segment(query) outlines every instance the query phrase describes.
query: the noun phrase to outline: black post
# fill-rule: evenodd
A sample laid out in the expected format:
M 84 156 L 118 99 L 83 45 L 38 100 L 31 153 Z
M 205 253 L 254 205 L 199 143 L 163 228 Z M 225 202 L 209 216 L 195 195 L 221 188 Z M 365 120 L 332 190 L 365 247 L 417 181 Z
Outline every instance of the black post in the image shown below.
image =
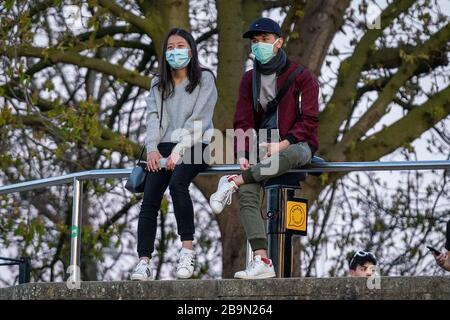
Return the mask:
M 285 235 L 284 244 L 284 248 L 285 252 L 284 257 L 284 278 L 288 278 L 292 277 L 292 258 L 293 260 L 292 251 L 292 234 L 290 233 L 286 233 Z
M 291 242 L 292 233 L 286 229 L 286 202 L 289 198 L 294 196 L 295 189 L 281 186 L 283 185 L 277 185 L 266 188 L 267 196 L 268 224 L 268 251 L 269 257 L 272 261 L 276 274 L 278 278 L 286 278 L 291 277 L 292 273 L 291 267 L 292 255 L 292 240 Z
M 21 259 L 19 265 L 19 284 L 28 283 L 30 282 L 31 264 L 31 259 L 28 257 L 21 257 Z
M 298 186 L 272 185 L 266 187 L 267 201 L 267 212 L 268 220 L 267 225 L 268 247 L 268 254 L 273 263 L 277 278 L 287 278 L 292 277 L 293 258 L 292 239 L 293 235 L 306 235 L 306 220 L 307 204 L 306 209 L 303 209 L 303 220 L 305 227 L 303 231 L 301 224 L 298 224 L 299 218 L 300 206 L 292 207 L 292 202 L 301 204 L 306 203 L 305 199 L 295 197 L 295 190 L 301 188 Z M 290 208 L 287 202 L 291 202 Z M 296 219 L 292 220 L 292 214 Z

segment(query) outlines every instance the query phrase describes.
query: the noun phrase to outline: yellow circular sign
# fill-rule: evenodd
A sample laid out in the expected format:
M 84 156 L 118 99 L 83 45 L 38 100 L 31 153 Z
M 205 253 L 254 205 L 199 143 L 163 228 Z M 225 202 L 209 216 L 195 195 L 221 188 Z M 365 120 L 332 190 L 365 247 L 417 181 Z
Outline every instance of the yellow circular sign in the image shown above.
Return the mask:
M 306 204 L 301 202 L 288 201 L 287 206 L 287 213 L 286 226 L 288 229 L 292 229 L 302 231 L 306 231 L 306 217 L 307 213 Z

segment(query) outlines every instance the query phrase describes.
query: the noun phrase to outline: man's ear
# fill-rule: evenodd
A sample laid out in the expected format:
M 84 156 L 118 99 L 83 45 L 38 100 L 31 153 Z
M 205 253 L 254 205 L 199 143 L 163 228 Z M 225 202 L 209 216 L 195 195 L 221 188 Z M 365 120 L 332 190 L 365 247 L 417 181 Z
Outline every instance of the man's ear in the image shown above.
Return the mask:
M 284 43 L 284 38 L 282 37 L 281 36 L 276 44 L 276 46 L 278 49 L 282 48 L 282 47 Z

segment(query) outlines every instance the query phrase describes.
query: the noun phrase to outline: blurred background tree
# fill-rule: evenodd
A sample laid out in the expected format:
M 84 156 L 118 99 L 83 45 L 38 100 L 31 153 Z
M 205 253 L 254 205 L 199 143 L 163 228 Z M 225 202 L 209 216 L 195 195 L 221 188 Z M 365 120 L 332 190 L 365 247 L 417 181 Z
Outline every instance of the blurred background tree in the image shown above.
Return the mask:
M 448 160 L 450 151 L 449 26 L 448 3 L 435 0 L 294 0 L 290 1 L 252 0 L 5 0 L 0 5 L 0 183 L 7 184 L 91 169 L 130 167 L 144 139 L 145 111 L 144 98 L 157 67 L 165 34 L 172 26 L 191 30 L 199 47 L 202 63 L 216 72 L 219 97 L 214 116 L 214 125 L 224 133 L 232 124 L 240 77 L 250 66 L 249 43 L 241 37 L 251 21 L 261 16 L 269 16 L 281 23 L 286 41 L 285 49 L 292 59 L 303 64 L 318 76 L 321 85 L 319 155 L 330 161 L 361 161 L 417 159 L 425 156 Z M 295 242 L 297 274 L 302 276 L 345 275 L 347 256 L 353 250 L 363 248 L 373 250 L 381 259 L 382 274 L 437 273 L 438 269 L 424 249 L 424 242 L 442 247 L 442 230 L 450 208 L 448 172 L 437 172 L 390 174 L 330 174 L 306 180 L 302 193 L 311 203 L 309 235 Z M 33 280 L 54 281 L 64 279 L 70 248 L 71 186 L 3 196 L 0 201 L 0 254 L 11 256 L 28 255 L 33 258 Z M 135 260 L 136 224 L 141 197 L 127 192 L 117 180 L 92 181 L 85 186 L 82 238 L 82 280 L 126 279 Z M 245 236 L 239 221 L 237 199 L 218 217 L 211 216 L 206 200 L 215 189 L 218 178 L 198 176 L 192 189 L 195 200 L 199 262 L 196 277 L 207 278 L 230 277 L 245 264 Z M 169 195 L 160 213 L 156 260 L 158 277 L 172 277 L 173 250 L 178 246 Z M 13 282 L 8 277 L 0 279 L 6 284 Z

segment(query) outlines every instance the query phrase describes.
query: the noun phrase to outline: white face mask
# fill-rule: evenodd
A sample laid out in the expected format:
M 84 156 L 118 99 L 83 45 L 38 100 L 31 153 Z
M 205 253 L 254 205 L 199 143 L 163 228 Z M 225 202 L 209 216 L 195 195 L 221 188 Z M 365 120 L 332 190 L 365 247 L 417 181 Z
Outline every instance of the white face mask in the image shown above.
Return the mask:
M 265 64 L 271 60 L 275 55 L 274 50 L 274 46 L 280 39 L 279 37 L 273 44 L 261 42 L 253 43 L 251 47 L 252 52 L 255 56 L 255 57 L 261 64 Z

